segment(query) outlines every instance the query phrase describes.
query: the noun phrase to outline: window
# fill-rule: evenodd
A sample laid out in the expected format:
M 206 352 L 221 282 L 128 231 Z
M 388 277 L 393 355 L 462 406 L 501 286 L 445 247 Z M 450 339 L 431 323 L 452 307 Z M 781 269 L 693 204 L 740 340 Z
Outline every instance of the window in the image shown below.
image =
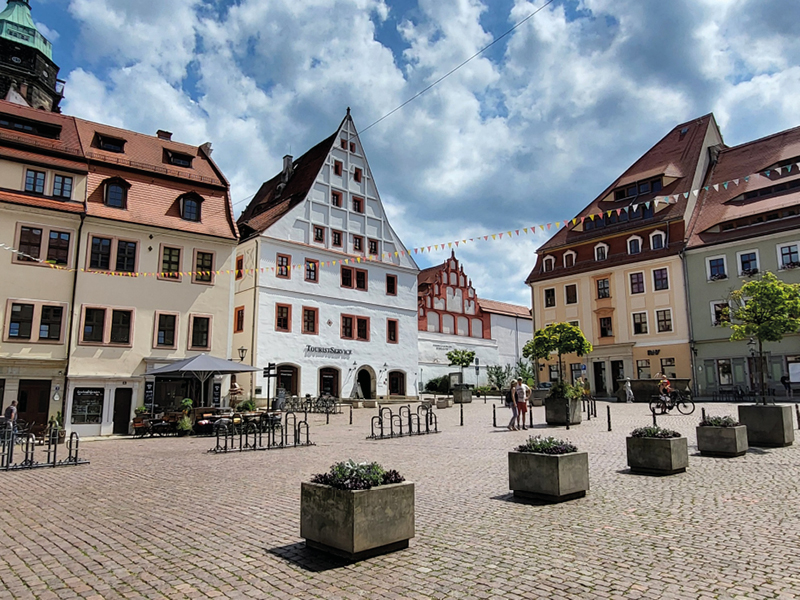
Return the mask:
M 386 295 L 397 296 L 397 275 L 387 274 L 386 277 Z
M 201 202 L 199 198 L 193 195 L 191 196 L 183 196 L 180 200 L 181 217 L 185 220 L 195 222 L 201 222 Z
M 667 309 L 667 310 L 656 310 L 657 324 L 657 329 L 659 333 L 672 331 L 672 327 L 671 310 Z
M 675 358 L 663 358 L 660 360 L 661 368 L 661 372 L 665 375 L 672 378 L 676 378 L 677 376 L 675 369 Z
M 366 270 L 356 269 L 352 267 L 342 266 L 341 269 L 341 287 L 348 288 L 354 288 L 361 291 L 368 291 L 368 274 Z
M 103 388 L 76 388 L 74 392 L 71 418 L 70 421 L 72 425 L 95 424 L 101 424 L 104 410 L 104 398 L 105 392 Z
M 110 207 L 124 209 L 126 208 L 127 190 L 124 186 L 119 183 L 107 183 L 105 187 L 105 204 Z
M 360 341 L 369 341 L 369 318 L 357 317 L 356 320 L 356 339 Z
M 571 251 L 565 253 L 563 257 L 563 263 L 565 268 L 569 268 L 574 266 L 575 262 L 576 253 Z
M 707 258 L 707 268 L 708 278 L 710 281 L 714 281 L 727 279 L 726 260 L 724 256 L 722 257 Z
M 353 288 L 353 280 L 354 268 L 342 266 L 340 275 L 341 277 L 341 287 L 348 288 Z
M 291 305 L 280 304 L 276 304 L 276 315 L 275 330 L 281 332 L 291 332 Z
M 243 273 L 244 267 L 244 257 L 240 255 L 236 259 L 236 266 L 235 279 L 238 280 L 242 279 L 244 275 Z
M 341 139 L 340 142 L 341 148 L 346 150 L 348 148 L 348 144 L 347 140 L 343 139 Z
M 566 286 L 565 285 L 565 290 L 566 304 L 576 304 L 578 300 L 577 299 L 577 284 L 571 284 Z
M 331 193 L 331 202 L 332 206 L 338 207 L 342 207 L 342 192 L 333 190 Z
M 98 133 L 95 138 L 95 145 L 101 149 L 112 152 L 119 153 L 124 153 L 125 140 L 110 137 L 106 135 L 102 135 Z
M 358 269 L 356 269 L 355 272 L 356 286 L 356 290 L 367 291 L 368 286 L 368 282 L 367 271 Z
M 631 255 L 637 254 L 641 252 L 641 238 L 637 237 L 633 237 L 628 240 L 628 253 Z
M 280 278 L 289 279 L 291 278 L 290 263 L 291 265 L 291 256 L 289 255 L 277 254 L 276 261 L 276 277 Z
M 359 213 L 363 213 L 363 199 L 358 197 L 353 197 L 352 200 L 352 210 L 355 212 Z
M 355 153 L 356 151 L 356 145 L 354 142 L 350 142 L 349 146 L 350 150 L 350 152 Z
M 600 337 L 613 337 L 612 317 L 602 317 L 599 319 L 600 333 Z
M 631 294 L 635 294 L 644 293 L 645 290 L 643 273 L 634 273 L 630 274 L 630 282 Z
M 798 252 L 798 244 L 790 244 L 790 245 L 779 246 L 779 260 L 780 268 L 784 269 L 789 268 L 795 268 L 800 266 L 800 255 Z
M 318 281 L 319 261 L 310 259 L 305 259 L 305 281 L 317 283 Z
M 117 344 L 126 345 L 130 343 L 131 326 L 132 318 L 132 311 L 120 310 L 113 310 L 111 320 L 110 343 Z
M 318 334 L 318 308 L 313 308 L 303 307 L 303 322 L 302 333 L 307 334 Z
M 8 339 L 24 339 L 29 340 L 31 336 L 34 312 L 34 304 L 19 304 L 15 303 L 11 305 L 11 315 L 9 321 Z
M 551 382 L 557 382 L 559 379 L 559 372 L 558 365 L 554 364 L 549 364 L 549 378 Z
M 643 182 L 638 184 L 638 193 L 641 194 L 649 193 L 650 191 L 650 183 L 648 182 Z
M 732 363 L 731 359 L 718 359 L 717 362 L 718 380 L 720 385 L 732 385 L 733 381 L 732 370 Z
M 210 330 L 211 318 L 206 316 L 192 316 L 191 319 L 190 345 L 190 349 L 208 349 L 210 346 Z
M 332 242 L 332 246 L 335 247 L 342 247 L 342 233 L 338 231 L 332 231 L 331 234 Z
M 353 317 L 346 315 L 341 315 L 341 337 L 344 339 L 353 339 Z
M 193 157 L 191 155 L 180 153 L 165 149 L 165 154 L 166 162 L 173 165 L 178 166 L 185 168 L 191 168 L 192 166 Z
M 121 241 L 117 241 L 116 270 L 118 272 L 135 272 L 136 265 L 137 243 L 129 241 Z
M 54 177 L 53 196 L 68 199 L 70 199 L 72 194 L 73 181 L 72 177 L 56 174 Z
M 318 226 L 314 226 L 314 241 L 320 243 L 325 243 L 325 228 Z
M 544 290 L 545 306 L 547 308 L 556 306 L 556 296 L 554 288 L 548 288 Z
M 19 241 L 17 246 L 20 254 L 17 255 L 17 260 L 27 262 L 33 262 L 40 257 L 40 253 L 43 230 L 41 228 L 22 226 L 20 229 Z
M 647 317 L 647 313 L 641 312 L 639 313 L 633 313 L 633 334 L 648 334 Z
M 162 259 L 161 272 L 158 277 L 165 279 L 180 280 L 181 260 L 181 248 L 165 247 L 162 250 Z
M 362 169 L 356 167 L 353 174 L 353 178 L 355 182 L 360 183 L 362 180 Z
M 70 242 L 71 234 L 66 232 L 51 230 L 49 236 L 47 258 L 47 263 L 58 265 L 64 265 L 68 264 L 69 258 Z
M 642 359 L 637 361 L 637 379 L 651 379 L 650 363 L 650 359 Z
M 213 284 L 214 269 L 214 253 L 210 252 L 195 250 L 195 258 L 194 262 L 195 266 L 192 282 L 194 283 Z
M 363 237 L 359 236 L 353 236 L 353 247 L 354 251 L 359 252 L 363 251 Z
M 555 260 L 556 259 L 551 256 L 549 256 L 544 259 L 544 268 L 545 272 L 548 272 L 554 270 Z
M 661 268 L 653 270 L 654 290 L 665 290 L 669 289 L 668 268 Z
M 650 238 L 651 250 L 659 250 L 664 248 L 665 242 L 665 234 L 659 232 L 651 234 Z
M 0 127 L 15 131 L 52 139 L 59 139 L 62 129 L 61 125 L 53 125 L 40 122 L 30 121 L 3 113 L 0 117 Z M 20 59 L 11 59 L 15 62 Z M 2 397 L 0 397 L 0 402 L 2 402 Z
M 379 248 L 378 241 L 373 239 L 369 239 L 368 242 L 368 252 L 369 254 L 374 256 L 379 254 Z
M 339 176 L 341 176 L 343 171 L 343 164 L 341 161 L 335 160 L 334 163 L 334 175 Z
M 597 279 L 597 295 L 598 299 L 610 298 L 610 284 L 609 279 Z
M 393 319 L 387 319 L 387 343 L 398 343 L 398 321 Z
M 727 302 L 712 302 L 711 306 L 712 310 L 712 324 L 715 326 L 719 326 L 726 322 L 730 322 L 730 310 Z
M 25 191 L 28 192 L 43 195 L 45 190 L 46 173 L 29 169 L 26 172 Z
M 95 237 L 93 236 L 91 241 L 90 260 L 90 269 L 106 270 L 106 271 L 110 270 L 111 250 L 111 246 L 112 240 L 107 238 Z
M 235 308 L 234 319 L 234 333 L 240 333 L 244 331 L 245 307 L 241 306 Z
M 758 263 L 758 254 L 754 251 L 748 252 L 738 253 L 740 268 L 740 275 L 748 276 L 756 274 L 759 270 Z
M 157 314 L 157 323 L 155 347 L 173 348 L 175 347 L 177 320 L 177 315 L 173 314 Z
M 106 310 L 101 308 L 86 308 L 84 315 L 83 330 L 82 341 L 86 343 L 103 343 L 104 339 L 104 333 Z
M 57 306 L 42 306 L 40 319 L 39 336 L 39 340 L 60 340 L 61 336 L 63 313 L 63 307 Z

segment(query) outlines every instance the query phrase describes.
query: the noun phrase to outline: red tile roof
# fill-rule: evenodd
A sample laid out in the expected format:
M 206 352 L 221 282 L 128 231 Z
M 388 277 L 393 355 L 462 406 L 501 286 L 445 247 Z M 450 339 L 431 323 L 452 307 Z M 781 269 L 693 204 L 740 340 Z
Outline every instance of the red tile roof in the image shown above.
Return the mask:
M 84 212 L 84 206 L 82 202 L 66 201 L 58 200 L 35 195 L 31 195 L 21 192 L 13 192 L 4 190 L 0 190 L 0 202 L 36 207 L 65 212 L 80 213 Z
M 530 308 L 523 306 L 490 300 L 478 299 L 478 303 L 481 309 L 485 312 L 526 318 L 531 319 L 532 317 Z

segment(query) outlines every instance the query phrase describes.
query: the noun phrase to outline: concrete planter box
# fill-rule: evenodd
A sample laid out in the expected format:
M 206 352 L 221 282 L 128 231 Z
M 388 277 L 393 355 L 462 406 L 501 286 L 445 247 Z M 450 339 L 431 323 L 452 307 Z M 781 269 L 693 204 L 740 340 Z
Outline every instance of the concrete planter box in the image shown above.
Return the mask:
M 415 534 L 415 497 L 414 482 L 409 482 L 380 486 L 367 490 L 342 490 L 304 481 L 301 485 L 301 537 L 305 538 L 307 546 L 325 551 L 352 560 L 358 560 L 407 548 L 410 540 Z
M 364 408 L 378 408 L 379 404 L 377 400 L 364 400 L 363 403 Z
M 627 460 L 632 472 L 657 475 L 670 475 L 684 472 L 688 466 L 688 443 L 686 437 L 670 438 L 642 438 L 626 437 L 627 449 Z
M 436 407 L 439 409 L 445 409 L 453 406 L 453 400 L 449 398 L 442 398 L 436 400 Z
M 743 455 L 748 451 L 747 427 L 743 425 L 732 427 L 698 426 L 696 429 L 698 448 L 701 454 L 709 456 L 728 457 L 734 457 Z
M 472 403 L 472 390 L 467 388 L 468 389 L 461 389 L 455 388 L 453 391 L 453 402 L 457 404 Z
M 544 400 L 545 410 L 545 418 L 548 425 L 567 425 L 566 414 L 566 405 L 569 401 L 570 411 L 570 425 L 580 424 L 582 420 L 581 399 L 575 399 L 569 400 L 562 398 L 553 398 L 549 397 Z
M 560 455 L 553 455 L 512 451 L 508 453 L 509 487 L 516 497 L 541 500 L 552 502 L 561 502 L 585 496 L 589 487 L 588 452 L 577 452 Z
M 782 447 L 792 445 L 794 439 L 793 420 L 791 407 L 782 405 L 739 405 L 738 409 L 739 421 L 746 426 L 749 445 L 765 447 Z

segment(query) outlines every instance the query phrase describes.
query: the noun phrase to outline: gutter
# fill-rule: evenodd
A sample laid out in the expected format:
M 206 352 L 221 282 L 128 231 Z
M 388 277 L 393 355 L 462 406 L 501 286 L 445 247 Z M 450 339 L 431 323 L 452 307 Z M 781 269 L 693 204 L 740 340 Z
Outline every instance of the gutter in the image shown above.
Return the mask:
M 62 400 L 62 417 L 65 429 L 68 422 L 67 413 L 66 409 L 68 404 L 68 399 L 70 391 L 68 385 L 70 364 L 73 347 L 73 340 L 72 336 L 74 328 L 75 314 L 75 304 L 79 270 L 77 266 L 80 262 L 80 257 L 82 237 L 82 229 L 85 222 L 85 213 L 80 213 L 80 222 L 77 234 L 77 238 L 74 256 L 76 266 L 73 276 L 73 286 L 70 305 L 70 317 L 68 322 L 66 335 L 67 339 L 66 358 L 64 377 L 64 392 Z M 80 313 L 78 313 L 78 320 L 80 317 Z

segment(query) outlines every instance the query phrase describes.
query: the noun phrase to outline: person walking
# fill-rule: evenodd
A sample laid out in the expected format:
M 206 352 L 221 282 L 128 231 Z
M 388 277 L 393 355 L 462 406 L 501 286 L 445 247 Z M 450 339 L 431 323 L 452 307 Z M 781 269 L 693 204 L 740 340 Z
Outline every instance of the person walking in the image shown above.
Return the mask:
M 517 379 L 516 386 L 517 421 L 516 422 L 517 428 L 525 430 L 527 429 L 526 423 L 526 414 L 528 409 L 527 404 L 531 394 L 530 388 L 524 383 L 521 377 Z
M 781 377 L 780 381 L 783 385 L 785 389 L 786 395 L 788 397 L 793 397 L 793 393 L 792 391 L 790 378 L 786 373 Z
M 632 403 L 635 401 L 635 397 L 631 387 L 631 382 L 630 377 L 627 377 L 624 388 L 626 396 L 626 403 Z
M 16 400 L 12 400 L 9 406 L 5 409 L 4 414 L 5 421 L 6 427 L 13 429 L 16 424 L 18 412 Z
M 506 394 L 505 401 L 506 406 L 512 409 L 512 416 L 508 424 L 508 430 L 517 430 L 516 422 L 518 417 L 518 410 L 516 400 L 516 382 L 512 380 L 509 389 Z

